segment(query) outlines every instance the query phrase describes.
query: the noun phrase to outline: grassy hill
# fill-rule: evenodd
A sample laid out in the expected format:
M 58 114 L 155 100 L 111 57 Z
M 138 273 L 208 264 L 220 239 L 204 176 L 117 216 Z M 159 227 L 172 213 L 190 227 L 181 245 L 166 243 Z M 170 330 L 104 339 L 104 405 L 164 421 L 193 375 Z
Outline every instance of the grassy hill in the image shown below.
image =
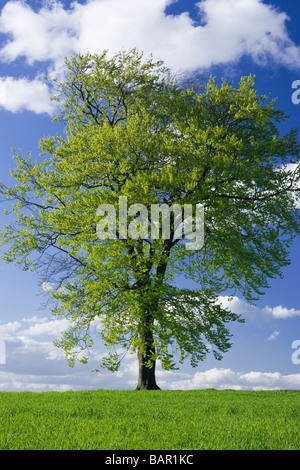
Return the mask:
M 160 450 L 245 449 L 255 450 L 300 449 L 300 391 L 237 391 L 229 390 L 219 391 L 211 390 L 175 391 L 127 391 L 105 390 L 74 392 L 20 393 L 0 392 L 0 450 L 79 450 L 83 449 L 98 450 Z

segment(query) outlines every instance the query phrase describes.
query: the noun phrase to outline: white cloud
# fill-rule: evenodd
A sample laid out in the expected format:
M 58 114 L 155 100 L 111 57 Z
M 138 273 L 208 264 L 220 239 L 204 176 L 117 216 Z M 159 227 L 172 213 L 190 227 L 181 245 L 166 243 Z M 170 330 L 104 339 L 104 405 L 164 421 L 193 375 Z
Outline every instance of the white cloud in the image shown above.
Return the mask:
M 254 305 L 251 305 L 236 296 L 231 297 L 227 296 L 219 296 L 218 301 L 224 308 L 229 308 L 233 312 L 240 315 L 248 321 L 252 321 L 256 323 L 260 321 L 264 322 L 269 321 L 273 319 L 286 319 L 295 317 L 300 316 L 300 310 L 293 308 L 289 309 L 280 305 L 279 306 L 271 307 L 267 306 L 263 308 L 260 308 Z
M 99 360 L 104 352 L 93 351 L 88 365 L 78 364 L 73 368 L 69 368 L 66 363 L 63 352 L 53 346 L 52 341 L 65 325 L 63 320 L 34 317 L 22 319 L 18 322 L 10 322 L 0 326 L 0 338 L 6 345 L 6 357 L 0 366 L 0 390 L 17 391 L 25 390 L 38 391 L 50 391 L 79 390 L 100 388 L 119 389 L 134 389 L 137 382 L 138 363 L 135 355 L 129 354 L 124 358 L 120 370 L 116 373 L 105 372 L 98 374 L 91 374 L 90 370 L 99 366 Z M 157 383 L 163 389 L 179 390 L 202 389 L 206 388 L 243 390 L 250 389 L 256 390 L 263 389 L 300 389 L 300 374 L 284 375 L 278 372 L 244 371 L 235 371 L 229 368 L 211 368 L 207 370 L 193 373 L 178 371 L 164 371 L 158 362 L 157 367 Z M 48 335 L 46 341 L 44 335 Z
M 288 16 L 259 0 L 205 0 L 196 3 L 203 24 L 195 24 L 187 12 L 174 16 L 165 14 L 165 7 L 175 1 L 163 0 L 91 0 L 82 5 L 75 1 L 69 10 L 65 10 L 59 2 L 55 2 L 55 9 L 51 4 L 36 12 L 26 3 L 19 1 L 8 1 L 1 12 L 0 30 L 12 37 L 1 50 L 2 60 L 12 61 L 21 56 L 25 56 L 29 63 L 44 60 L 57 60 L 72 52 L 98 52 L 107 48 L 114 52 L 135 47 L 148 53 L 152 52 L 167 62 L 172 68 L 190 70 L 200 67 L 205 67 L 238 59 L 242 54 L 250 54 L 255 61 L 261 61 L 268 56 L 288 67 L 294 67 L 299 55 L 299 50 L 289 37 L 285 26 Z
M 46 60 L 50 69 L 56 73 L 61 72 L 64 57 L 73 53 L 100 52 L 107 48 L 112 54 L 122 49 L 131 50 L 134 46 L 148 55 L 152 52 L 156 59 L 163 59 L 167 65 L 175 71 L 189 71 L 218 64 L 232 63 L 245 55 L 250 56 L 255 63 L 266 64 L 269 60 L 292 69 L 299 68 L 300 50 L 289 37 L 286 25 L 289 16 L 260 0 L 203 0 L 195 4 L 199 14 L 199 21 L 195 23 L 187 13 L 172 16 L 165 13 L 166 6 L 176 0 L 95 0 L 90 0 L 83 4 L 74 1 L 67 11 L 60 2 L 44 2 L 45 6 L 38 11 L 32 9 L 29 2 L 10 0 L 3 6 L 0 17 L 0 30 L 7 38 L 0 50 L 0 60 L 10 63 L 23 56 L 29 65 Z M 38 80 L 34 80 L 31 88 L 26 80 L 11 83 L 12 78 L 3 79 L 6 87 L 11 86 L 5 108 L 13 111 L 23 108 L 29 109 L 34 112 L 53 111 L 46 102 L 47 93 Z M 36 87 L 41 98 L 35 100 L 26 98 L 26 92 L 30 93 Z M 23 99 L 15 97 L 18 85 L 22 91 Z
M 255 62 L 263 63 L 269 58 L 288 67 L 295 67 L 295 61 L 299 55 L 299 50 L 289 38 L 285 25 L 288 17 L 284 12 L 280 12 L 271 5 L 267 5 L 260 0 L 205 0 L 197 4 L 204 15 L 206 24 L 201 30 L 204 36 L 202 44 L 206 46 L 206 58 L 205 65 L 209 66 L 213 63 L 222 63 L 238 59 L 245 54 L 250 55 Z
M 234 313 L 239 315 L 249 323 L 262 326 L 263 325 L 270 322 L 272 319 L 272 315 L 264 310 L 254 305 L 249 304 L 244 300 L 236 296 L 231 297 L 227 296 L 218 296 L 218 303 L 220 303 L 223 308 L 227 308 Z
M 272 341 L 276 339 L 280 333 L 279 331 L 274 331 L 269 337 L 267 340 L 268 341 Z
M 46 334 L 48 335 L 59 336 L 63 330 L 67 329 L 68 328 L 70 324 L 68 320 L 66 319 L 54 319 L 56 320 L 52 320 L 46 321 L 41 323 L 41 322 L 36 323 L 30 326 L 28 330 L 26 330 L 24 334 L 28 335 L 29 336 L 37 336 Z
M 74 34 L 76 26 L 76 15 L 63 9 L 62 5 L 57 3 L 56 8 L 51 8 L 51 5 L 43 8 L 37 13 L 27 4 L 22 1 L 8 1 L 2 10 L 0 22 L 0 31 L 10 35 L 12 39 L 7 41 L 1 51 L 0 56 L 3 61 L 10 62 L 14 61 L 17 57 L 24 56 L 30 65 L 35 61 L 51 60 L 56 61 L 75 50 L 74 39 Z
M 40 79 L 31 80 L 24 78 L 0 77 L 0 107 L 12 112 L 17 112 L 21 110 L 28 110 L 38 114 L 45 113 L 52 114 L 55 108 L 50 99 L 50 92 L 47 84 Z
M 244 300 L 239 298 L 236 296 L 231 297 L 227 296 L 219 296 L 218 301 L 222 306 L 223 308 L 227 308 L 234 312 L 235 313 L 241 315 L 248 313 L 250 309 L 256 310 L 256 307 L 254 307 L 248 304 Z
M 25 318 L 20 321 L 9 322 L 0 326 L 0 339 L 10 339 L 15 338 L 36 336 L 43 335 L 58 335 L 64 330 L 68 328 L 70 324 L 68 320 L 64 318 L 60 319 L 54 318 L 40 317 L 34 316 L 30 318 Z
M 264 372 L 255 372 L 251 371 L 250 373 L 242 374 L 240 376 L 240 380 L 245 386 L 255 390 L 262 389 L 300 389 L 300 374 L 296 374 L 284 375 L 277 372 L 270 373 Z
M 270 313 L 274 318 L 281 319 L 285 319 L 300 316 L 300 310 L 293 308 L 289 309 L 280 305 L 272 308 L 268 306 L 266 306 L 264 310 L 268 313 Z
M 21 328 L 21 323 L 17 321 L 13 321 L 15 322 L 9 322 L 3 325 L 0 325 L 0 338 L 3 340 L 9 337 Z
M 173 382 L 169 384 L 169 389 L 180 389 L 184 390 L 209 388 L 224 389 L 246 390 L 248 389 L 257 390 L 292 389 L 300 389 L 300 374 L 283 375 L 278 372 L 271 373 L 267 372 L 256 372 L 252 371 L 248 373 L 236 372 L 230 369 L 214 368 L 203 372 L 197 372 L 190 378 Z
M 41 286 L 42 290 L 45 292 L 50 292 L 54 290 L 55 286 L 55 284 L 50 282 L 43 282 Z

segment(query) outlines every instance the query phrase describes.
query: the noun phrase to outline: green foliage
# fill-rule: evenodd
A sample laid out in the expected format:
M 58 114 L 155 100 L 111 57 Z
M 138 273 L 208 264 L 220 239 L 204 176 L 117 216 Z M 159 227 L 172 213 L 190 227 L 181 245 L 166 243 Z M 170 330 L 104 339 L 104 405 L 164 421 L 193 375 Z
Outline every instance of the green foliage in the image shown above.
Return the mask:
M 92 346 L 91 325 L 97 323 L 100 336 L 108 348 L 120 346 L 125 350 L 145 352 L 151 340 L 151 356 L 146 358 L 149 365 L 158 357 L 166 368 L 174 368 L 173 355 L 179 352 L 180 362 L 189 357 L 193 366 L 204 359 L 210 347 L 218 360 L 230 346 L 228 323 L 242 319 L 216 303 L 217 296 L 227 288 L 233 294 L 238 291 L 251 303 L 268 288 L 268 279 L 282 275 L 282 268 L 289 263 L 288 251 L 294 237 L 299 231 L 299 212 L 295 209 L 299 194 L 295 191 L 299 178 L 299 155 L 298 128 L 283 136 L 277 127 L 286 117 L 268 98 L 259 96 L 255 90 L 254 77 L 244 77 L 237 88 L 224 80 L 220 88 L 212 78 L 203 91 L 175 80 L 161 62 L 147 61 L 135 50 L 128 54 L 121 53 L 109 59 L 108 54 L 76 56 L 66 61 L 69 74 L 63 84 L 54 83 L 62 112 L 57 118 L 64 124 L 64 134 L 42 138 L 39 143 L 41 154 L 35 162 L 30 155 L 25 159 L 16 154 L 12 174 L 17 184 L 10 188 L 1 187 L 2 198 L 13 201 L 14 223 L 6 225 L 1 235 L 1 244 L 9 246 L 3 257 L 4 261 L 18 263 L 25 269 L 42 269 L 44 280 L 52 283 L 51 295 L 56 302 L 52 313 L 68 317 L 71 327 L 55 343 L 64 349 L 71 365 L 78 359 L 87 363 L 88 351 Z M 113 204 L 117 211 L 119 196 L 127 196 L 129 205 L 140 203 L 148 207 L 152 204 L 205 204 L 205 244 L 201 251 L 188 251 L 183 241 L 175 238 L 175 229 L 172 225 L 170 240 L 114 239 L 100 240 L 96 235 L 97 209 L 103 203 Z M 178 274 L 198 283 L 196 290 L 175 287 Z M 114 351 L 103 363 L 110 368 L 117 368 L 119 361 Z M 292 171 L 288 163 L 296 163 Z
M 180 391 L 116 391 L 101 390 L 95 391 L 54 393 L 0 393 L 0 450 L 183 450 L 299 450 L 300 437 L 299 432 L 299 391 L 226 391 L 206 390 Z

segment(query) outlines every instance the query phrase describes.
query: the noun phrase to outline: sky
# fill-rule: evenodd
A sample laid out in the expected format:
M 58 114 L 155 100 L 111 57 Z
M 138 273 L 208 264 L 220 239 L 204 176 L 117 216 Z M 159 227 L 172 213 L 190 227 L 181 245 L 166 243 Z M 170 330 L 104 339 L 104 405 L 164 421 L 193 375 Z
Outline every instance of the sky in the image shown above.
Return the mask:
M 293 85 L 300 77 L 300 3 L 296 0 L 203 0 L 198 2 L 190 0 L 95 0 L 69 1 L 34 0 L 0 0 L 0 181 L 6 184 L 14 183 L 8 171 L 14 167 L 12 149 L 38 157 L 38 140 L 46 134 L 56 134 L 59 124 L 51 122 L 58 111 L 50 100 L 51 91 L 42 76 L 48 73 L 60 79 L 64 73 L 64 57 L 79 53 L 100 53 L 107 48 L 110 54 L 136 47 L 147 55 L 152 53 L 155 59 L 161 59 L 176 73 L 200 73 L 204 78 L 214 75 L 219 83 L 223 77 L 238 83 L 241 76 L 252 74 L 256 75 L 256 88 L 259 93 L 277 98 L 277 105 L 290 115 L 289 121 L 282 126 L 283 131 L 300 124 L 300 94 Z M 206 388 L 227 389 L 300 389 L 300 299 L 299 288 L 300 240 L 298 236 L 290 250 L 291 264 L 283 270 L 283 278 L 270 281 L 270 287 L 254 307 L 237 294 L 230 303 L 226 294 L 219 301 L 244 317 L 246 323 L 231 325 L 233 346 L 219 362 L 210 355 L 194 369 L 186 362 L 177 371 L 165 371 L 157 364 L 157 383 L 163 389 L 199 389 Z M 79 364 L 72 368 L 68 367 L 62 351 L 53 346 L 52 342 L 67 326 L 66 320 L 53 317 L 46 301 L 47 286 L 41 286 L 37 275 L 0 261 L 0 391 L 55 391 L 101 389 L 134 389 L 137 383 L 137 361 L 135 355 L 126 355 L 118 373 L 90 373 L 99 363 L 99 359 L 106 351 L 100 343 L 92 350 L 88 365 Z M 3 213 L 5 203 L 0 205 L 0 226 L 7 222 Z M 189 287 L 189 280 L 184 280 L 184 285 Z

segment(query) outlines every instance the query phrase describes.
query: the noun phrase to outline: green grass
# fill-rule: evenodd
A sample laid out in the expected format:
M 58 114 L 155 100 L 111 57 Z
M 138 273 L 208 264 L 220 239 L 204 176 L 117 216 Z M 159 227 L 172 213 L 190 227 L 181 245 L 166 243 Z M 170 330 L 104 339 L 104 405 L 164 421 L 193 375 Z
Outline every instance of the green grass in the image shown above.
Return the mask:
M 119 391 L 107 390 L 74 392 L 20 393 L 0 392 L 0 450 L 79 450 L 83 449 L 100 450 L 139 449 L 156 450 L 247 449 L 253 450 L 300 449 L 300 391 L 219 391 L 210 389 L 189 391 Z

